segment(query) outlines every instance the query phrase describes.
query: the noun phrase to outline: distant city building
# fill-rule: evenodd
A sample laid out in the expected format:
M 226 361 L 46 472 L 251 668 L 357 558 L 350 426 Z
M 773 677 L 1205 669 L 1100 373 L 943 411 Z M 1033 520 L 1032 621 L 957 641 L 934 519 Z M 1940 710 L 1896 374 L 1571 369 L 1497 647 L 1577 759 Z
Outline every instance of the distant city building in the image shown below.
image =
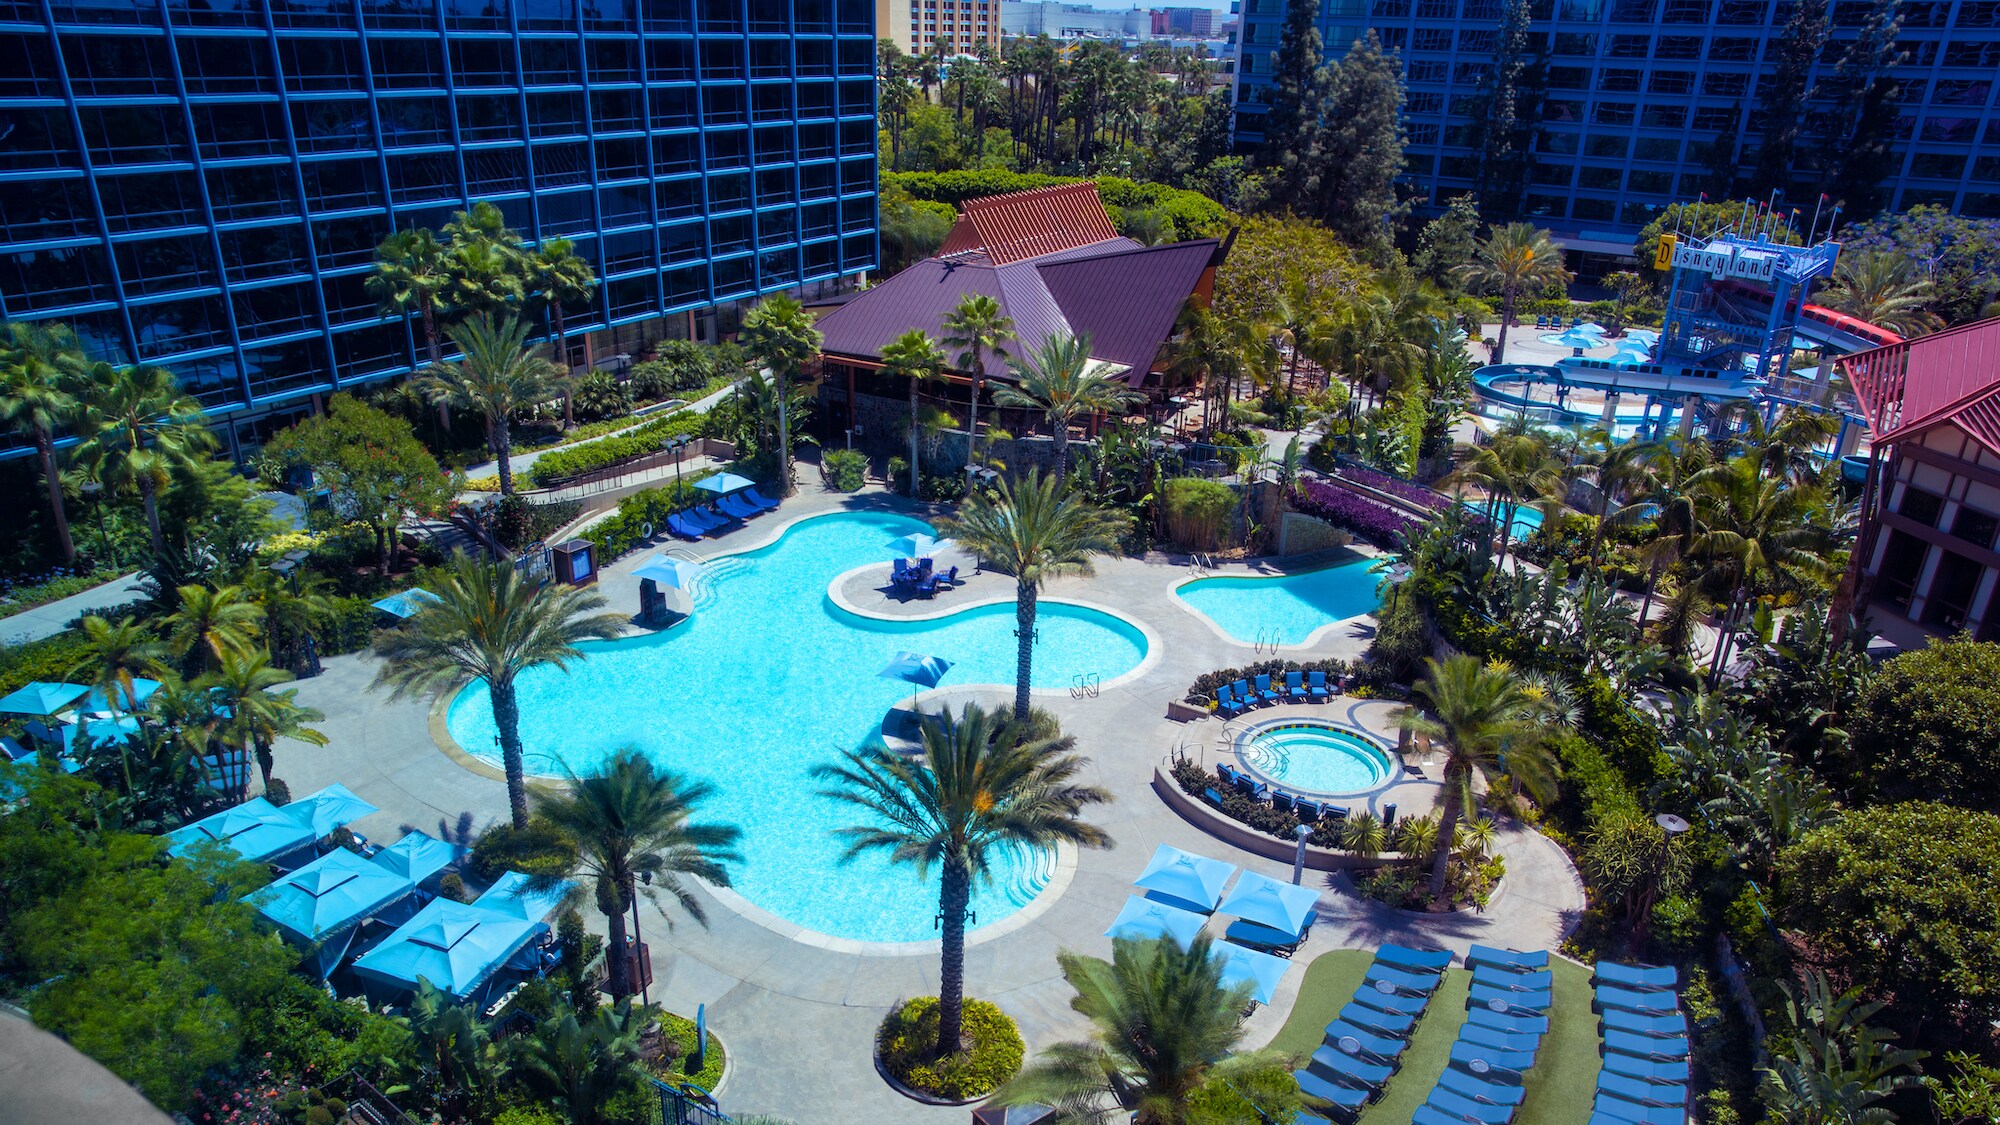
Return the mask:
M 1030 37 L 1044 35 L 1057 39 L 1102 38 L 1129 39 L 1145 39 L 1153 34 L 1152 12 L 1134 6 L 1126 10 L 1106 10 L 1085 5 L 1038 0 L 1027 2 L 1001 1 L 1001 26 L 1005 34 Z
M 970 54 L 979 42 L 997 50 L 1000 45 L 1003 6 L 1002 0 L 875 0 L 877 38 L 894 41 L 906 53 L 928 52 L 935 41 L 942 37 L 947 40 L 953 54 Z M 763 0 L 752 0 L 753 5 Z
M 1632 234 L 1672 201 L 1695 200 L 1711 179 L 1707 156 L 1716 140 L 1739 145 L 1739 169 L 1750 169 L 1764 124 L 1758 98 L 1793 5 L 1769 0 L 1535 0 L 1527 54 L 1547 58 L 1547 91 L 1524 210 L 1575 249 L 1629 253 Z M 1882 194 L 1893 210 L 1933 203 L 1969 216 L 2000 217 L 2000 114 L 1993 97 L 2000 60 L 2000 4 L 1990 0 L 1907 0 L 1899 5 L 1901 110 Z M 1372 26 L 1406 62 L 1409 183 L 1420 205 L 1435 208 L 1473 187 L 1480 156 L 1475 99 L 1492 63 L 1503 7 L 1501 0 L 1322 0 L 1318 18 L 1328 57 L 1339 57 Z M 1286 0 L 1242 0 L 1235 96 L 1239 145 L 1261 144 Z M 1830 95 L 1834 67 L 1875 6 L 1865 0 L 1841 0 L 1830 5 L 1832 32 L 1812 77 Z
M 1151 32 L 1154 37 L 1175 37 L 1214 38 L 1217 33 L 1217 14 L 1213 9 L 1196 7 L 1170 7 L 1153 10 Z

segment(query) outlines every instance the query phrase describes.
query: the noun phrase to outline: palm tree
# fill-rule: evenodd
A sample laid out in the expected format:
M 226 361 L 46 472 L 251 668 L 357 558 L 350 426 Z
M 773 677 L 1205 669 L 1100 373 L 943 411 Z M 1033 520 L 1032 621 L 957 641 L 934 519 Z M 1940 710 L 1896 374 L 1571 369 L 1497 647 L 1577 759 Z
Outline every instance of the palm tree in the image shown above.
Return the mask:
M 451 329 L 448 334 L 464 354 L 458 361 L 427 366 L 420 382 L 433 400 L 479 411 L 486 417 L 489 444 L 496 458 L 502 496 L 512 496 L 514 489 L 511 467 L 511 417 L 517 410 L 545 399 L 561 372 L 538 347 L 527 348 L 528 324 L 513 316 L 496 324 L 482 314 Z
M 196 584 L 181 586 L 175 591 L 179 607 L 163 620 L 169 648 L 183 660 L 183 673 L 189 680 L 202 673 L 218 669 L 224 660 L 247 653 L 256 645 L 262 633 L 264 618 L 262 610 L 247 597 L 243 587 L 228 585 L 213 588 Z
M 565 1113 L 571 1125 L 597 1125 L 611 1099 L 637 1081 L 637 1065 L 642 1057 L 641 1032 L 652 1019 L 651 1009 L 633 1007 L 628 999 L 580 1018 L 568 1004 L 560 1004 L 555 1013 L 532 1032 L 513 1040 L 516 1071 L 529 1088 Z
M 1588 558 L 1588 571 L 1593 581 L 1599 574 L 1603 543 L 1610 526 L 1629 526 L 1655 510 L 1651 499 L 1653 451 L 1647 444 L 1634 440 L 1616 444 L 1600 430 L 1601 446 L 1583 467 L 1597 490 L 1597 517 Z
M 1144 400 L 1144 396 L 1113 375 L 1122 368 L 1090 357 L 1088 336 L 1079 337 L 1063 332 L 1046 337 L 1040 347 L 1009 364 L 1019 382 L 995 388 L 996 404 L 1040 411 L 1053 428 L 1056 485 L 1059 489 L 1066 478 L 1068 426 L 1076 419 L 1130 408 Z
M 1454 273 L 1469 287 L 1499 291 L 1502 298 L 1499 329 L 1490 362 L 1503 363 L 1507 336 L 1517 303 L 1523 293 L 1532 293 L 1570 278 L 1562 252 L 1549 231 L 1518 222 L 1492 228 L 1487 237 L 1476 244 L 1474 261 L 1456 266 Z
M 1486 492 L 1485 516 L 1499 537 L 1498 556 L 1503 563 L 1511 549 L 1514 518 L 1523 503 L 1552 508 L 1560 506 L 1554 498 L 1560 486 L 1560 466 L 1542 439 L 1534 434 L 1500 432 L 1486 445 L 1475 448 L 1472 457 L 1447 480 L 1454 485 L 1470 482 Z
M 364 280 L 365 291 L 376 300 L 383 317 L 407 317 L 412 311 L 419 315 L 429 363 L 440 362 L 438 316 L 450 279 L 447 269 L 447 250 L 430 230 L 414 228 L 395 232 L 378 244 L 373 271 Z
M 1430 894 L 1435 901 L 1444 899 L 1448 868 L 1460 820 L 1474 807 L 1473 776 L 1492 776 L 1503 771 L 1524 786 L 1539 801 L 1545 802 L 1553 795 L 1555 766 L 1542 741 L 1549 730 L 1545 708 L 1526 683 L 1505 665 L 1486 665 L 1474 656 L 1461 653 L 1442 662 L 1426 657 L 1426 675 L 1413 686 L 1412 694 L 1421 711 L 1414 706 L 1403 711 L 1401 727 L 1444 744 L 1442 813 L 1433 860 Z
M 452 687 L 476 679 L 488 684 L 491 705 L 501 745 L 514 827 L 525 828 L 529 819 L 515 682 L 523 672 L 543 665 L 562 669 L 583 656 L 576 643 L 586 639 L 609 639 L 620 635 L 626 618 L 614 613 L 594 613 L 607 603 L 595 589 L 562 586 L 536 587 L 506 562 L 488 563 L 458 552 L 445 567 L 435 602 L 429 603 L 399 627 L 379 634 L 373 648 L 384 661 L 374 683 L 392 687 L 395 698 Z
M 1919 274 L 1910 255 L 1893 249 L 1877 249 L 1842 256 L 1835 267 L 1833 284 L 1822 292 L 1817 299 L 1827 307 L 1906 336 L 1919 336 L 1938 331 L 1944 323 L 1928 306 L 1934 295 L 1931 283 Z
M 788 404 L 792 383 L 818 353 L 825 337 L 813 327 L 813 319 L 794 298 L 779 295 L 764 299 L 746 315 L 740 337 L 742 344 L 752 357 L 771 371 L 776 383 L 778 430 L 778 488 L 785 497 L 793 492 L 791 442 Z
M 569 377 L 571 368 L 565 324 L 565 304 L 590 298 L 597 288 L 597 279 L 588 261 L 575 252 L 573 240 L 557 237 L 546 240 L 527 259 L 529 295 L 535 301 L 546 307 L 552 319 L 555 339 L 554 351 L 562 382 L 565 428 L 573 425 L 572 381 Z
M 1696 522 L 1690 553 L 1714 563 L 1707 575 L 1711 591 L 1728 599 L 1709 669 L 1711 686 L 1718 682 L 1727 662 L 1734 631 L 1748 605 L 1753 588 L 1760 582 L 1796 585 L 1803 577 L 1828 575 L 1833 569 L 1824 552 L 1829 546 L 1829 532 L 1810 518 L 1821 498 L 1818 488 L 1763 476 L 1756 458 L 1745 457 L 1719 462 L 1699 472 L 1689 485 Z
M 567 878 L 587 879 L 594 889 L 595 903 L 608 919 L 610 991 L 615 999 L 633 993 L 632 960 L 626 953 L 625 913 L 641 894 L 658 905 L 656 882 L 702 925 L 708 924 L 700 903 L 680 879 L 689 874 L 721 887 L 731 884 L 725 863 L 742 861 L 735 845 L 742 832 L 734 826 L 691 823 L 696 808 L 714 794 L 712 786 L 659 769 L 635 747 L 621 749 L 593 775 L 570 778 L 567 792 L 535 794 L 535 812 L 576 845 L 575 866 L 568 872 L 535 874 L 528 887 L 537 892 L 556 888 Z
M 327 593 L 331 581 L 317 572 L 295 570 L 288 579 L 263 568 L 253 568 L 244 574 L 243 586 L 249 599 L 264 612 L 267 647 L 276 665 L 298 672 L 304 660 L 304 643 L 336 618 L 336 607 Z
M 267 653 L 238 652 L 222 657 L 218 668 L 195 683 L 210 692 L 222 717 L 217 730 L 226 743 L 239 749 L 254 751 L 265 789 L 270 789 L 273 765 L 272 745 L 280 738 L 289 737 L 316 747 L 329 744 L 326 736 L 309 725 L 326 719 L 321 711 L 297 703 L 297 689 L 274 693 L 270 689 L 295 679 L 290 672 L 270 666 Z
M 919 456 L 922 431 L 919 398 L 919 383 L 942 378 L 946 358 L 935 341 L 918 328 L 907 331 L 883 348 L 884 373 L 907 380 L 909 393 L 910 497 L 919 497 Z
M 473 1006 L 436 987 L 428 978 L 420 977 L 415 993 L 402 1015 L 393 1019 L 410 1033 L 413 1048 L 415 1076 L 426 1090 L 435 1091 L 445 1099 L 445 1106 L 463 1111 L 465 1099 L 476 1096 L 497 1078 L 490 1028 Z
M 84 364 L 78 340 L 67 325 L 29 322 L 8 323 L 0 337 L 0 423 L 32 441 L 39 457 L 52 524 L 65 565 L 75 562 L 76 554 L 63 501 L 61 482 L 55 459 L 54 434 L 77 411 L 76 383 Z
M 984 364 L 987 353 L 1002 353 L 1005 343 L 1017 337 L 1012 318 L 1004 315 L 998 299 L 982 294 L 971 294 L 962 298 L 944 319 L 942 343 L 958 351 L 958 364 L 969 374 L 971 385 L 969 423 L 968 461 L 976 463 L 978 428 L 978 406 L 984 375 Z
M 173 466 L 217 446 L 215 435 L 201 419 L 200 405 L 182 392 L 171 373 L 161 367 L 143 366 L 116 369 L 99 362 L 89 369 L 76 430 L 79 442 L 70 456 L 89 478 L 113 491 L 136 490 L 142 499 L 154 555 L 165 549 L 158 507 L 158 493 L 168 483 Z
M 476 201 L 469 210 L 455 211 L 443 230 L 449 248 L 443 265 L 448 280 L 447 303 L 458 316 L 494 319 L 515 314 L 524 296 L 524 252 L 519 234 L 508 227 L 503 212 L 490 201 Z
M 114 711 L 129 713 L 138 710 L 137 690 L 134 681 L 140 677 L 156 678 L 167 668 L 168 648 L 151 631 L 129 615 L 114 623 L 98 615 L 87 615 L 78 623 L 84 638 L 87 655 L 74 666 L 72 674 L 87 678 L 87 682 L 101 693 Z
M 947 712 L 921 719 L 924 758 L 919 763 L 880 747 L 845 752 L 842 762 L 814 767 L 813 776 L 832 785 L 821 793 L 873 813 L 873 823 L 839 830 L 849 843 L 847 857 L 883 851 L 894 861 L 913 865 L 922 879 L 936 866 L 941 869 L 940 904 L 943 932 L 937 1057 L 961 1052 L 965 926 L 974 882 L 987 880 L 991 863 L 1014 847 L 1049 848 L 1062 843 L 1105 848 L 1112 841 L 1102 830 L 1078 818 L 1084 807 L 1110 801 L 1106 790 L 1074 783 L 1086 760 L 1075 753 L 1072 737 L 1036 737 L 1026 723 L 1003 724 L 999 716 L 968 703 L 956 719 Z
M 1291 1105 L 1258 1103 L 1258 1120 L 1290 1121 L 1299 1108 L 1297 1087 L 1283 1071 L 1287 1060 L 1270 1050 L 1239 1054 L 1249 985 L 1223 986 L 1221 963 L 1212 956 L 1212 937 L 1202 932 L 1184 950 L 1168 937 L 1150 941 L 1114 940 L 1111 962 L 1065 950 L 1056 954 L 1064 976 L 1076 993 L 1070 1005 L 1090 1021 L 1089 1039 L 1055 1044 L 994 1096 L 997 1103 L 1009 1105 L 1045 1104 L 1054 1107 L 1061 1125 L 1104 1125 L 1129 1120 L 1139 1125 L 1185 1125 L 1190 1121 L 1193 1095 L 1214 1078 L 1236 1089 L 1278 1090 L 1277 1102 L 1289 1096 Z M 1256 1080 L 1273 1072 L 1286 1079 L 1281 1085 Z
M 955 519 L 940 521 L 940 528 L 978 555 L 990 567 L 1015 576 L 1017 589 L 1017 678 L 1014 707 L 1015 721 L 1027 722 L 1038 593 L 1045 580 L 1068 574 L 1091 575 L 1091 555 L 1112 551 L 1129 528 L 1129 516 L 1093 506 L 1079 497 L 1063 496 L 1057 479 L 1032 470 L 1018 487 L 1003 478 L 997 488 L 967 499 Z

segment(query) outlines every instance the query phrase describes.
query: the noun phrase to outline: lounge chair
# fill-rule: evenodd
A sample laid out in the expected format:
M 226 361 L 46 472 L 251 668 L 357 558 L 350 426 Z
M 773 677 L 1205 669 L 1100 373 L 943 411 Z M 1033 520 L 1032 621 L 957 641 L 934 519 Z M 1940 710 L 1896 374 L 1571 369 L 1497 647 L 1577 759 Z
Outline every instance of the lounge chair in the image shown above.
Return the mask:
M 1219 810 L 1223 807 L 1224 801 L 1222 794 L 1212 785 L 1203 790 L 1203 799 Z
M 1531 1069 L 1535 1061 L 1534 1053 L 1510 1052 L 1479 1044 L 1470 1043 L 1461 1039 L 1452 1044 L 1449 1054 L 1450 1061 L 1469 1067 L 1476 1063 L 1483 1063 L 1489 1068 L 1521 1074 Z
M 1357 1026 L 1369 1029 L 1381 1035 L 1406 1038 L 1410 1035 L 1416 1022 L 1416 1015 L 1409 1013 L 1385 1012 L 1357 1002 L 1349 1002 L 1338 1012 L 1338 1019 Z
M 1505 1051 L 1524 1053 L 1532 1053 L 1539 1049 L 1541 1039 L 1540 1035 L 1512 1033 L 1469 1023 L 1461 1026 L 1458 1039 L 1462 1042 L 1479 1044 Z
M 1270 787 L 1265 783 L 1247 774 L 1239 772 L 1236 779 L 1236 789 L 1245 796 L 1255 800 L 1263 800 L 1269 797 Z
M 1688 1060 L 1658 1060 L 1644 1059 L 1612 1051 L 1603 1056 L 1603 1071 L 1653 1084 L 1674 1084 L 1685 1085 L 1690 1079 L 1690 1064 Z
M 1255 706 L 1259 701 L 1253 692 L 1247 679 L 1239 679 L 1229 686 L 1245 708 Z
M 1235 788 L 1240 780 L 1244 775 L 1234 767 L 1226 763 L 1218 763 L 1215 769 L 1217 774 L 1228 787 Z
M 1309 913 L 1298 934 L 1290 934 L 1272 927 L 1241 919 L 1232 922 L 1225 931 L 1224 939 L 1249 948 L 1288 955 L 1304 941 L 1316 916 Z
M 766 509 L 757 506 L 738 496 L 726 496 L 717 501 L 717 506 L 726 513 L 745 520 L 761 515 Z
M 722 514 L 710 507 L 688 509 L 683 515 L 690 523 L 703 529 L 704 534 L 711 535 L 735 522 L 734 518 Z
M 1216 693 L 1217 709 L 1229 717 L 1233 717 L 1243 712 L 1247 704 L 1234 695 L 1230 686 L 1223 685 L 1218 687 Z
M 1513 972 L 1529 972 L 1549 969 L 1550 956 L 1547 951 L 1524 952 L 1494 948 L 1475 943 L 1471 945 L 1466 958 L 1467 965 L 1476 967 L 1482 964 Z
M 1331 1047 L 1345 1050 L 1340 1040 L 1351 1038 L 1358 1046 L 1359 1051 L 1387 1063 L 1392 1062 L 1401 1055 L 1408 1045 L 1405 1039 L 1383 1036 L 1337 1018 L 1324 1029 L 1324 1041 Z
M 1441 979 L 1440 974 L 1429 972 L 1411 972 L 1376 962 L 1369 966 L 1364 977 L 1364 984 L 1387 983 L 1404 992 L 1428 995 L 1436 989 Z
M 1438 1086 L 1465 1097 L 1498 1105 L 1519 1106 L 1525 1095 L 1524 1087 L 1510 1083 L 1489 1081 L 1469 1072 L 1448 1067 L 1439 1075 Z
M 1271 795 L 1272 804 L 1275 809 L 1282 811 L 1294 811 L 1294 795 L 1282 789 L 1273 789 Z
M 1473 976 L 1474 983 L 1521 992 L 1539 992 L 1552 990 L 1553 974 L 1547 970 L 1524 972 L 1516 972 L 1498 968 L 1488 964 L 1480 964 L 1474 967 Z
M 1651 1037 L 1663 1037 L 1686 1036 L 1688 1032 L 1688 1022 L 1684 1013 L 1677 1012 L 1670 1015 L 1650 1015 L 1611 1008 L 1601 1012 L 1601 1019 L 1605 1028 Z
M 1285 694 L 1288 701 L 1303 702 L 1308 699 L 1308 694 L 1305 686 L 1303 673 L 1299 671 L 1290 671 L 1285 674 Z
M 729 526 L 742 522 L 741 517 L 732 515 L 724 511 L 715 503 L 710 503 L 706 508 L 700 509 L 704 514 L 718 521 L 720 526 Z
M 780 501 L 765 498 L 754 488 L 749 488 L 737 494 L 756 506 L 767 511 L 777 509 L 780 505 Z
M 678 537 L 689 540 L 699 540 L 703 534 L 703 530 L 689 523 L 680 513 L 669 514 L 666 522 L 670 531 Z
M 1334 1081 L 1323 1075 L 1307 1069 L 1302 1069 L 1294 1072 L 1294 1077 L 1301 1091 L 1309 1098 L 1328 1103 L 1345 1110 L 1358 1110 L 1372 1098 L 1374 1091 L 1369 1085 L 1362 1083 L 1352 1084 Z
M 1311 671 L 1308 676 L 1308 697 L 1314 701 L 1327 701 L 1332 697 L 1326 683 L 1326 674 L 1322 671 Z
M 1353 1003 L 1387 1013 L 1415 1017 L 1421 1015 L 1429 1000 L 1428 994 L 1413 994 L 1401 992 L 1382 992 L 1372 986 L 1364 985 L 1357 988 L 1353 996 Z
M 1378 962 L 1407 970 L 1440 973 L 1450 966 L 1454 956 L 1447 950 L 1420 950 L 1393 944 L 1384 944 L 1377 949 L 1374 960 Z
M 1546 329 L 1548 326 L 1548 317 L 1544 314 L 1538 314 L 1536 320 L 1535 328 L 1540 329 Z
M 1430 1104 L 1416 1106 L 1411 1119 L 1412 1125 L 1467 1125 L 1467 1119 L 1439 1109 Z
M 1475 981 L 1469 991 L 1469 1003 L 1491 1007 L 1494 1001 L 1499 1001 L 1508 1009 L 1524 1009 L 1539 1014 L 1546 1014 L 1552 1003 L 1551 991 L 1521 991 L 1491 986 Z
M 1607 1028 L 1602 1032 L 1605 1052 L 1617 1052 L 1641 1058 L 1664 1059 L 1686 1059 L 1689 1054 L 1689 1040 L 1685 1037 L 1654 1037 L 1639 1035 Z
M 1512 1106 L 1478 1102 L 1449 1090 L 1441 1088 L 1433 1088 L 1426 1103 L 1442 1111 L 1482 1125 L 1506 1125 L 1512 1120 L 1515 1110 Z
M 1294 794 L 1293 802 L 1295 814 L 1303 821 L 1316 822 L 1322 817 L 1324 807 L 1323 802 Z
M 1600 1072 L 1596 1087 L 1599 1092 L 1646 1106 L 1671 1107 L 1685 1107 L 1688 1095 L 1687 1086 L 1680 1084 L 1657 1085 L 1610 1072 Z
M 1337 1047 L 1327 1044 L 1313 1053 L 1310 1069 L 1335 1078 L 1343 1078 L 1373 1086 L 1382 1084 L 1395 1072 L 1392 1066 L 1342 1051 Z
M 1606 1008 L 1619 1008 L 1651 1015 L 1669 1015 L 1678 1010 L 1678 997 L 1672 992 L 1641 992 L 1602 984 L 1596 988 L 1593 998 L 1593 1009 L 1601 1011 Z
M 920 597 L 927 599 L 933 598 L 938 590 L 940 579 L 936 573 L 924 573 L 918 580 L 916 589 Z
M 1266 704 L 1278 702 L 1282 694 L 1271 686 L 1271 678 L 1269 674 L 1258 674 L 1255 679 L 1255 689 L 1258 697 Z
M 1678 971 L 1671 966 L 1632 965 L 1601 961 L 1593 967 L 1592 986 L 1607 985 L 1637 991 L 1671 991 L 1678 987 Z
M 1322 807 L 1324 817 L 1335 822 L 1344 822 L 1349 814 L 1349 810 L 1345 807 L 1325 803 Z
M 946 573 L 940 580 L 940 586 L 954 588 L 958 585 L 958 567 L 955 565 L 948 569 Z
M 911 576 L 906 560 L 899 558 L 892 560 L 892 584 L 901 585 L 909 581 Z
M 1467 1012 L 1467 1024 L 1491 1028 L 1511 1033 L 1545 1035 L 1549 1031 L 1550 1023 L 1549 1017 L 1521 1011 L 1497 1012 L 1483 1006 L 1472 1006 Z
M 1685 1125 L 1687 1112 L 1684 1106 L 1649 1106 L 1600 1091 L 1593 1104 L 1593 1116 L 1588 1120 L 1599 1125 L 1610 1123 L 1624 1123 L 1628 1125 Z

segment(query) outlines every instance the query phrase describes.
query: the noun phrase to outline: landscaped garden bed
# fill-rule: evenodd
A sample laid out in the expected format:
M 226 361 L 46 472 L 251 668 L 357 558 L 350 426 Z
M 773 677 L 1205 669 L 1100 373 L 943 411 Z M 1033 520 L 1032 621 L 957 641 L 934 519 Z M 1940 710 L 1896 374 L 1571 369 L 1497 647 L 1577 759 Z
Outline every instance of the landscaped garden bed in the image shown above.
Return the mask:
M 937 997 L 921 997 L 903 1002 L 890 1012 L 878 1030 L 876 1050 L 879 1063 L 893 1081 L 928 1100 L 962 1105 L 990 1094 L 1019 1071 L 1025 1054 L 1025 1044 L 1012 1019 L 990 1002 L 969 998 L 964 1001 L 962 1052 L 941 1058 L 935 1055 L 939 1014 Z

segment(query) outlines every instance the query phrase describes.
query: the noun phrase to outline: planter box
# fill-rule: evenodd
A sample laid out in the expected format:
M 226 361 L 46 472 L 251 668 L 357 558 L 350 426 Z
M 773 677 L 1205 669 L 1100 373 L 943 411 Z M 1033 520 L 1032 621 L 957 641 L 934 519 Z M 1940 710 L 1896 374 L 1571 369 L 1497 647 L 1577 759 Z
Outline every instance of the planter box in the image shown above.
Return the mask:
M 1180 722 L 1196 721 L 1210 717 L 1211 713 L 1207 708 L 1187 703 L 1181 700 L 1172 700 L 1167 705 L 1166 717 L 1170 720 Z
M 1290 863 L 1296 855 L 1296 843 L 1280 840 L 1233 819 L 1191 795 L 1184 793 L 1168 773 L 1156 766 L 1152 788 L 1175 812 L 1200 829 L 1230 845 L 1265 857 Z M 1369 857 L 1307 845 L 1305 867 L 1319 871 L 1370 870 L 1387 866 L 1412 866 L 1420 863 L 1420 858 L 1391 852 Z

